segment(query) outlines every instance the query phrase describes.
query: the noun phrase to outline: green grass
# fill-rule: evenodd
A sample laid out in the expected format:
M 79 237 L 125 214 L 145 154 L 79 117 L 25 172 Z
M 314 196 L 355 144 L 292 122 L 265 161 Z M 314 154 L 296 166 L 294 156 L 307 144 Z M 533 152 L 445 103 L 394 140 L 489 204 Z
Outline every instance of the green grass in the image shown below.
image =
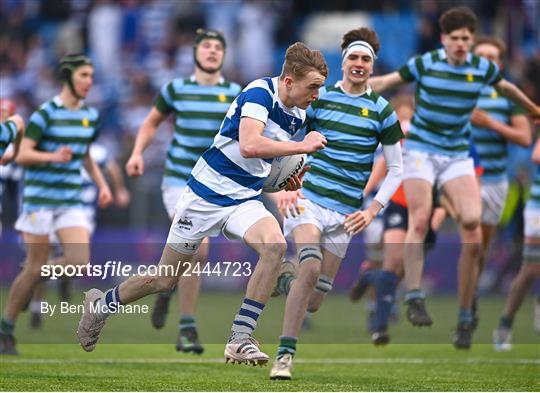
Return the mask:
M 108 321 L 99 344 L 93 353 L 86 353 L 77 345 L 74 332 L 78 315 L 47 318 L 42 330 L 33 333 L 27 326 L 27 315 L 22 314 L 17 329 L 20 357 L 0 357 L 0 389 L 12 391 L 304 391 L 464 391 L 536 391 L 540 390 L 540 343 L 532 328 L 532 308 L 529 299 L 519 313 L 514 332 L 516 346 L 510 353 L 495 353 L 489 343 L 491 330 L 495 324 L 503 303 L 501 297 L 481 300 L 481 322 L 475 337 L 475 343 L 470 351 L 456 351 L 450 343 L 456 312 L 455 300 L 450 298 L 432 298 L 428 304 L 436 323 L 431 329 L 416 329 L 403 322 L 391 328 L 392 344 L 384 348 L 373 348 L 364 327 L 364 308 L 350 303 L 341 295 L 331 295 L 314 320 L 314 330 L 302 334 L 292 381 L 270 381 L 268 377 L 269 367 L 264 368 L 224 364 L 223 357 L 224 344 L 232 319 L 241 300 L 241 294 L 206 294 L 202 295 L 199 307 L 200 333 L 206 345 L 206 352 L 200 357 L 175 353 L 173 344 L 176 336 L 176 318 L 171 317 L 166 327 L 161 332 L 151 329 L 148 315 L 113 317 Z M 265 343 L 261 348 L 273 356 L 282 319 L 283 299 L 274 299 L 269 304 L 260 321 L 256 336 Z

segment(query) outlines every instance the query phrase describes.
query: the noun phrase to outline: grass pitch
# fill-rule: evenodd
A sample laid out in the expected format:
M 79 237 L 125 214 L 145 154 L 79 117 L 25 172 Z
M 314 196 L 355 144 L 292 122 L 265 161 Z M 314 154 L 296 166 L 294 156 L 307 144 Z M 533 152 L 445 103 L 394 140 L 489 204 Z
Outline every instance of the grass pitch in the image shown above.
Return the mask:
M 152 330 L 148 315 L 122 316 L 110 318 L 94 353 L 85 353 L 76 343 L 75 331 L 78 315 L 47 318 L 41 331 L 31 331 L 27 326 L 27 316 L 23 314 L 17 325 L 20 357 L 0 357 L 0 389 L 12 391 L 298 391 L 369 391 L 374 390 L 397 391 L 495 391 L 540 391 L 540 352 L 539 337 L 532 331 L 532 309 L 530 298 L 519 313 L 514 331 L 516 345 L 510 353 L 495 353 L 490 343 L 490 335 L 503 304 L 502 298 L 481 299 L 481 323 L 475 335 L 475 342 L 471 351 L 456 351 L 450 343 L 456 312 L 454 298 L 430 298 L 428 304 L 436 324 L 431 329 L 412 328 L 405 320 L 391 328 L 392 343 L 383 349 L 371 346 L 364 325 L 365 308 L 349 303 L 345 297 L 337 294 L 329 297 L 313 322 L 313 330 L 302 333 L 292 381 L 269 381 L 269 368 L 225 364 L 223 357 L 224 344 L 232 319 L 241 300 L 242 294 L 217 294 L 207 293 L 202 296 L 199 306 L 199 328 L 206 350 L 202 356 L 179 354 L 174 349 L 177 319 L 173 303 L 167 326 L 161 331 Z M 283 299 L 270 301 L 260 321 L 256 336 L 263 342 L 262 349 L 271 355 L 275 355 L 282 317 Z

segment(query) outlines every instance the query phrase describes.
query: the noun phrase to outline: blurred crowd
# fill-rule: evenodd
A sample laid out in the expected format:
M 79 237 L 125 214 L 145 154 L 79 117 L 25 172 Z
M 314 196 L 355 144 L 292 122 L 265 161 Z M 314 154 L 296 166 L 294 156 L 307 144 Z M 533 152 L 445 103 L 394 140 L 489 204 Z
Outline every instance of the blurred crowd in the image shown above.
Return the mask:
M 55 68 L 58 58 L 64 53 L 84 51 L 92 57 L 95 67 L 95 83 L 87 102 L 100 110 L 102 121 L 100 140 L 122 165 L 129 153 L 139 126 L 148 112 L 157 91 L 164 83 L 176 77 L 188 77 L 193 69 L 193 37 L 198 26 L 222 30 L 228 41 L 224 73 L 227 78 L 244 84 L 258 77 L 278 73 L 284 49 L 294 41 L 305 39 L 303 27 L 313 15 L 335 12 L 363 12 L 368 15 L 377 14 L 412 15 L 416 24 L 409 27 L 415 43 L 415 53 L 407 53 L 405 58 L 440 46 L 437 19 L 444 10 L 459 3 L 469 5 L 479 16 L 482 28 L 479 33 L 496 34 L 507 42 L 509 49 L 507 77 L 520 85 L 536 102 L 540 102 L 540 4 L 537 0 L 491 0 L 447 1 L 423 0 L 386 0 L 377 2 L 306 0 L 223 0 L 0 0 L 0 78 L 1 96 L 15 101 L 18 111 L 26 118 L 43 102 L 49 99 L 59 91 L 59 84 L 55 78 Z M 161 128 L 156 141 L 146 153 L 147 176 L 130 184 L 134 192 L 132 208 L 119 219 L 117 214 L 108 216 L 109 223 L 149 224 L 167 221 L 165 213 L 161 216 L 149 212 L 161 211 L 160 184 L 166 146 L 171 137 L 172 126 L 170 122 Z M 383 42 L 383 49 L 391 53 L 396 43 Z M 381 63 L 378 72 L 387 71 Z

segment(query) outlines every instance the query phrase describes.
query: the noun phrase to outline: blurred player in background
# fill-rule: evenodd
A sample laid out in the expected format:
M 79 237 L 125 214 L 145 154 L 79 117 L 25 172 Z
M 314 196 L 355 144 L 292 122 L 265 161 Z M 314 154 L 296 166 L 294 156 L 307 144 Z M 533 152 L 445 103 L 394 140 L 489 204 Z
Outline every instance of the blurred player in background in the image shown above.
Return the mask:
M 483 252 L 480 258 L 479 271 L 477 277 L 478 281 L 485 266 L 490 244 L 496 232 L 502 213 L 507 196 L 508 186 L 507 170 L 508 162 L 507 143 L 511 142 L 526 147 L 531 144 L 532 132 L 530 123 L 526 116 L 526 111 L 505 97 L 500 95 L 493 86 L 485 86 L 482 90 L 476 107 L 471 116 L 472 130 L 472 138 L 478 154 L 483 170 L 480 180 L 480 193 L 482 201 L 482 212 L 481 221 Z M 499 39 L 492 37 L 483 37 L 476 40 L 473 49 L 475 55 L 484 57 L 498 65 L 501 70 L 504 66 L 503 61 L 506 50 L 505 44 Z M 473 327 L 478 324 L 477 301 L 476 295 L 473 304 Z
M 101 171 L 109 177 L 115 205 L 121 208 L 125 207 L 129 204 L 130 198 L 130 193 L 125 186 L 121 168 L 113 157 L 111 157 L 106 147 L 98 142 L 90 145 L 90 155 Z M 94 182 L 86 170 L 82 167 L 82 172 L 83 182 L 81 188 L 81 200 L 83 204 L 83 210 L 90 229 L 90 238 L 93 234 L 96 226 L 96 214 L 98 206 L 98 202 L 99 190 Z M 29 322 L 31 328 L 36 329 L 41 328 L 43 317 L 41 310 L 41 303 L 45 296 L 46 282 L 40 282 L 35 289 L 29 307 L 31 315 Z M 54 231 L 50 235 L 49 241 L 51 245 L 48 264 L 54 264 L 61 263 L 64 259 L 61 245 Z M 69 302 L 71 291 L 70 287 L 72 280 L 68 277 L 60 277 L 58 281 L 59 295 L 60 301 Z
M 404 188 L 409 211 L 409 222 L 405 250 L 405 278 L 407 289 L 407 317 L 414 326 L 431 326 L 432 320 L 425 308 L 425 296 L 420 288 L 424 261 L 423 242 L 428 231 L 432 207 L 432 189 L 435 184 L 441 188 L 455 210 L 459 225 L 462 247 L 458 267 L 458 291 L 459 305 L 458 322 L 453 340 L 455 347 L 459 349 L 470 348 L 474 328 L 472 306 L 476 288 L 479 260 L 482 253 L 482 237 L 480 224 L 481 204 L 479 187 L 476 179 L 472 160 L 469 156 L 469 119 L 485 85 L 495 86 L 496 91 L 526 108 L 531 115 L 540 121 L 540 108 L 529 99 L 513 84 L 502 78 L 497 64 L 468 52 L 472 46 L 478 19 L 468 7 L 457 7 L 446 11 L 439 20 L 443 48 L 414 57 L 398 71 L 372 79 L 371 84 L 375 91 L 384 91 L 407 82 L 417 81 L 416 107 L 409 134 L 404 146 Z
M 5 311 L 0 324 L 0 353 L 17 354 L 14 336 L 15 322 L 20 311 L 28 303 L 34 288 L 41 280 L 40 269 L 47 261 L 49 249 L 49 234 L 54 230 L 63 247 L 65 263 L 76 265 L 86 265 L 89 260 L 89 237 L 90 229 L 84 214 L 81 193 L 82 178 L 81 169 L 83 165 L 98 186 L 100 205 L 105 206 L 112 200 L 111 193 L 99 168 L 90 156 L 88 148 L 97 135 L 98 113 L 94 108 L 86 106 L 83 102 L 93 84 L 93 67 L 89 58 L 80 54 L 62 56 L 59 65 L 59 77 L 63 84 L 60 94 L 43 104 L 31 117 L 16 162 L 26 167 L 22 213 L 14 226 L 22 233 L 27 253 L 23 269 L 11 286 Z
M 369 88 L 368 83 L 379 49 L 379 41 L 375 32 L 368 28 L 359 28 L 346 33 L 341 42 L 343 79 L 334 85 L 322 88 L 319 99 L 308 108 L 306 128 L 320 130 L 328 141 L 326 148 L 311 155 L 308 161 L 311 168 L 304 179 L 301 191 L 282 193 L 279 205 L 284 216 L 284 235 L 293 237 L 297 250 L 299 264 L 297 270 L 291 263 L 284 261 L 276 290 L 287 295 L 282 333 L 275 362 L 270 373 L 270 379 L 291 379 L 294 357 L 300 329 L 306 310 L 313 312 L 318 310 L 327 293 L 332 289 L 333 280 L 345 255 L 351 238 L 369 226 L 382 207 L 386 205 L 400 184 L 402 177 L 402 164 L 400 140 L 403 136 L 396 114 L 388 102 Z M 362 211 L 363 190 L 370 176 L 375 150 L 380 142 L 383 146 L 383 154 L 386 160 L 388 172 L 377 194 L 369 207 Z
M 163 202 L 171 221 L 174 217 L 176 204 L 182 194 L 192 169 L 203 152 L 211 146 L 230 105 L 242 89 L 238 84 L 225 80 L 221 74 L 226 48 L 225 38 L 219 31 L 199 29 L 195 39 L 193 52 L 195 67 L 193 75 L 186 79 L 176 79 L 163 86 L 157 97 L 154 105 L 139 130 L 131 156 L 126 165 L 127 173 L 131 176 L 141 176 L 144 171 L 143 152 L 152 142 L 159 126 L 173 112 L 175 122 L 174 135 L 168 150 L 165 166 L 165 172 L 162 184 Z M 179 296 L 180 312 L 179 331 L 176 344 L 177 351 L 201 354 L 204 349 L 199 340 L 196 322 L 196 308 L 200 290 L 200 276 L 193 274 L 179 278 Z M 160 293 L 157 297 L 152 314 L 152 325 L 158 329 L 164 327 L 170 299 L 173 291 Z M 205 238 L 194 260 L 207 263 L 209 243 Z
M 493 332 L 493 341 L 496 351 L 506 351 L 512 349 L 512 329 L 514 318 L 526 295 L 540 274 L 540 139 L 538 139 L 534 148 L 532 158 L 534 168 L 534 172 L 530 195 L 524 213 L 524 234 L 525 238 L 523 250 L 523 259 L 520 271 L 512 282 L 503 313 L 500 318 L 498 326 Z M 535 327 L 540 333 L 540 327 L 535 317 Z M 537 302 L 536 307 L 540 307 Z
M 21 116 L 15 113 L 15 106 L 12 101 L 2 98 L 0 101 L 0 120 L 1 124 L 0 133 L 0 165 L 5 165 L 15 159 L 19 151 L 20 146 L 24 133 L 24 121 Z M 7 148 L 12 144 L 11 150 Z
M 360 297 L 369 286 L 375 286 L 376 302 L 374 309 L 374 314 L 372 332 L 372 340 L 375 345 L 386 345 L 389 341 L 388 326 L 392 310 L 395 305 L 396 291 L 403 274 L 403 256 L 404 242 L 408 225 L 407 204 L 402 184 L 400 186 L 383 212 L 383 265 L 381 270 L 375 270 L 361 271 L 360 277 L 354 289 Z M 405 95 L 398 95 L 391 100 L 391 104 L 395 110 L 405 137 L 410 129 L 410 123 L 414 110 L 413 97 Z M 430 220 L 430 228 L 424 241 L 427 248 L 433 248 L 436 236 L 435 232 L 440 226 L 445 217 L 444 209 L 436 206 Z M 383 179 L 386 171 L 384 157 L 380 157 L 374 166 L 372 174 L 366 187 L 368 191 Z
M 160 262 L 160 266 L 171 266 L 175 273 L 155 276 L 134 276 L 104 293 L 97 289 L 92 289 L 86 293 L 84 304 L 85 308 L 77 330 L 79 341 L 84 350 L 89 352 L 94 349 L 107 317 L 120 305 L 130 303 L 150 294 L 171 290 L 186 268 L 185 262 L 193 262 L 200 245 L 206 237 L 225 234 L 228 238 L 242 240 L 259 254 L 260 258 L 250 277 L 241 307 L 233 322 L 231 332 L 224 354 L 227 361 L 264 365 L 268 362 L 268 356 L 259 349 L 259 345 L 252 335 L 277 279 L 280 263 L 286 252 L 286 242 L 277 221 L 259 200 L 264 183 L 271 169 L 270 158 L 318 151 L 326 146 L 326 138 L 317 132 L 311 132 L 301 141 L 294 140 L 302 131 L 306 108 L 317 99 L 328 73 L 328 68 L 321 53 L 310 49 L 302 43 L 295 43 L 287 49 L 280 77 L 258 79 L 249 84 L 232 103 L 212 145 L 198 160 L 176 205 L 174 218 Z M 288 189 L 295 190 L 300 187 L 303 173 L 288 180 Z M 91 310 L 95 303 L 97 312 Z
M 16 157 L 19 151 L 20 145 L 24 135 L 24 121 L 21 116 L 16 114 L 16 108 L 14 103 L 10 100 L 1 97 L 0 102 L 0 167 L 1 174 L 0 179 L 0 217 L 2 212 L 2 200 L 4 181 L 5 177 L 4 170 L 8 164 L 13 165 L 12 162 Z M 2 231 L 2 224 L 0 220 L 0 236 Z

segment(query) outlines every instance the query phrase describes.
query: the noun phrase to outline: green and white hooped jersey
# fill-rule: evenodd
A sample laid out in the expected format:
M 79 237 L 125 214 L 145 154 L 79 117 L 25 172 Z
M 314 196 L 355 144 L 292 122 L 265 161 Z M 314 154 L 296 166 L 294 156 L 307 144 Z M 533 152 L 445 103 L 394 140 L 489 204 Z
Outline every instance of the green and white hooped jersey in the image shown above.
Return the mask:
M 99 122 L 99 115 L 96 109 L 83 105 L 78 110 L 71 110 L 65 107 L 58 96 L 41 105 L 41 107 L 31 115 L 25 136 L 35 141 L 37 150 L 45 152 L 53 152 L 64 145 L 71 148 L 73 153 L 72 160 L 66 163 L 48 163 L 26 167 L 24 179 L 23 208 L 24 213 L 47 209 L 82 207 L 81 194 L 82 177 L 81 170 L 84 160 L 90 145 L 97 137 L 97 126 Z
M 470 125 L 470 115 L 476 105 L 481 92 L 485 85 L 493 85 L 502 79 L 497 65 L 489 60 L 469 53 L 465 63 L 460 66 L 455 66 L 448 63 L 445 49 L 440 49 L 411 58 L 398 72 L 404 81 L 417 81 L 416 94 L 416 106 L 410 129 L 405 142 L 406 149 L 450 156 L 468 157 L 469 151 Z
M 6 150 L 8 145 L 16 139 L 17 130 L 15 122 L 9 120 L 0 124 L 0 157 L 2 157 Z
M 375 152 L 379 143 L 389 145 L 397 143 L 403 136 L 396 114 L 387 100 L 370 89 L 361 95 L 349 95 L 342 90 L 339 82 L 334 85 L 321 88 L 319 98 L 306 110 L 306 131 L 317 130 L 327 138 L 326 148 L 311 154 L 307 161 L 311 168 L 304 177 L 302 192 L 312 202 L 343 214 L 349 214 L 361 208 L 363 197 L 363 190 L 371 173 Z
M 507 150 L 507 141 L 504 137 L 492 130 L 471 125 L 472 127 L 472 136 L 483 170 L 482 181 L 489 182 L 498 182 L 506 180 L 507 159 L 508 155 Z M 519 114 L 526 114 L 525 110 L 497 92 L 493 86 L 486 86 L 481 90 L 481 94 L 477 104 L 478 108 L 488 113 L 488 115 L 497 120 L 506 124 L 510 124 L 512 116 Z
M 221 79 L 217 85 L 208 86 L 200 85 L 196 82 L 195 76 L 188 79 L 175 79 L 162 87 L 155 101 L 155 107 L 161 112 L 167 114 L 174 113 L 174 135 L 168 149 L 163 180 L 163 186 L 184 187 L 190 174 L 198 159 L 212 144 L 226 114 L 231 104 L 242 89 L 238 84 Z

